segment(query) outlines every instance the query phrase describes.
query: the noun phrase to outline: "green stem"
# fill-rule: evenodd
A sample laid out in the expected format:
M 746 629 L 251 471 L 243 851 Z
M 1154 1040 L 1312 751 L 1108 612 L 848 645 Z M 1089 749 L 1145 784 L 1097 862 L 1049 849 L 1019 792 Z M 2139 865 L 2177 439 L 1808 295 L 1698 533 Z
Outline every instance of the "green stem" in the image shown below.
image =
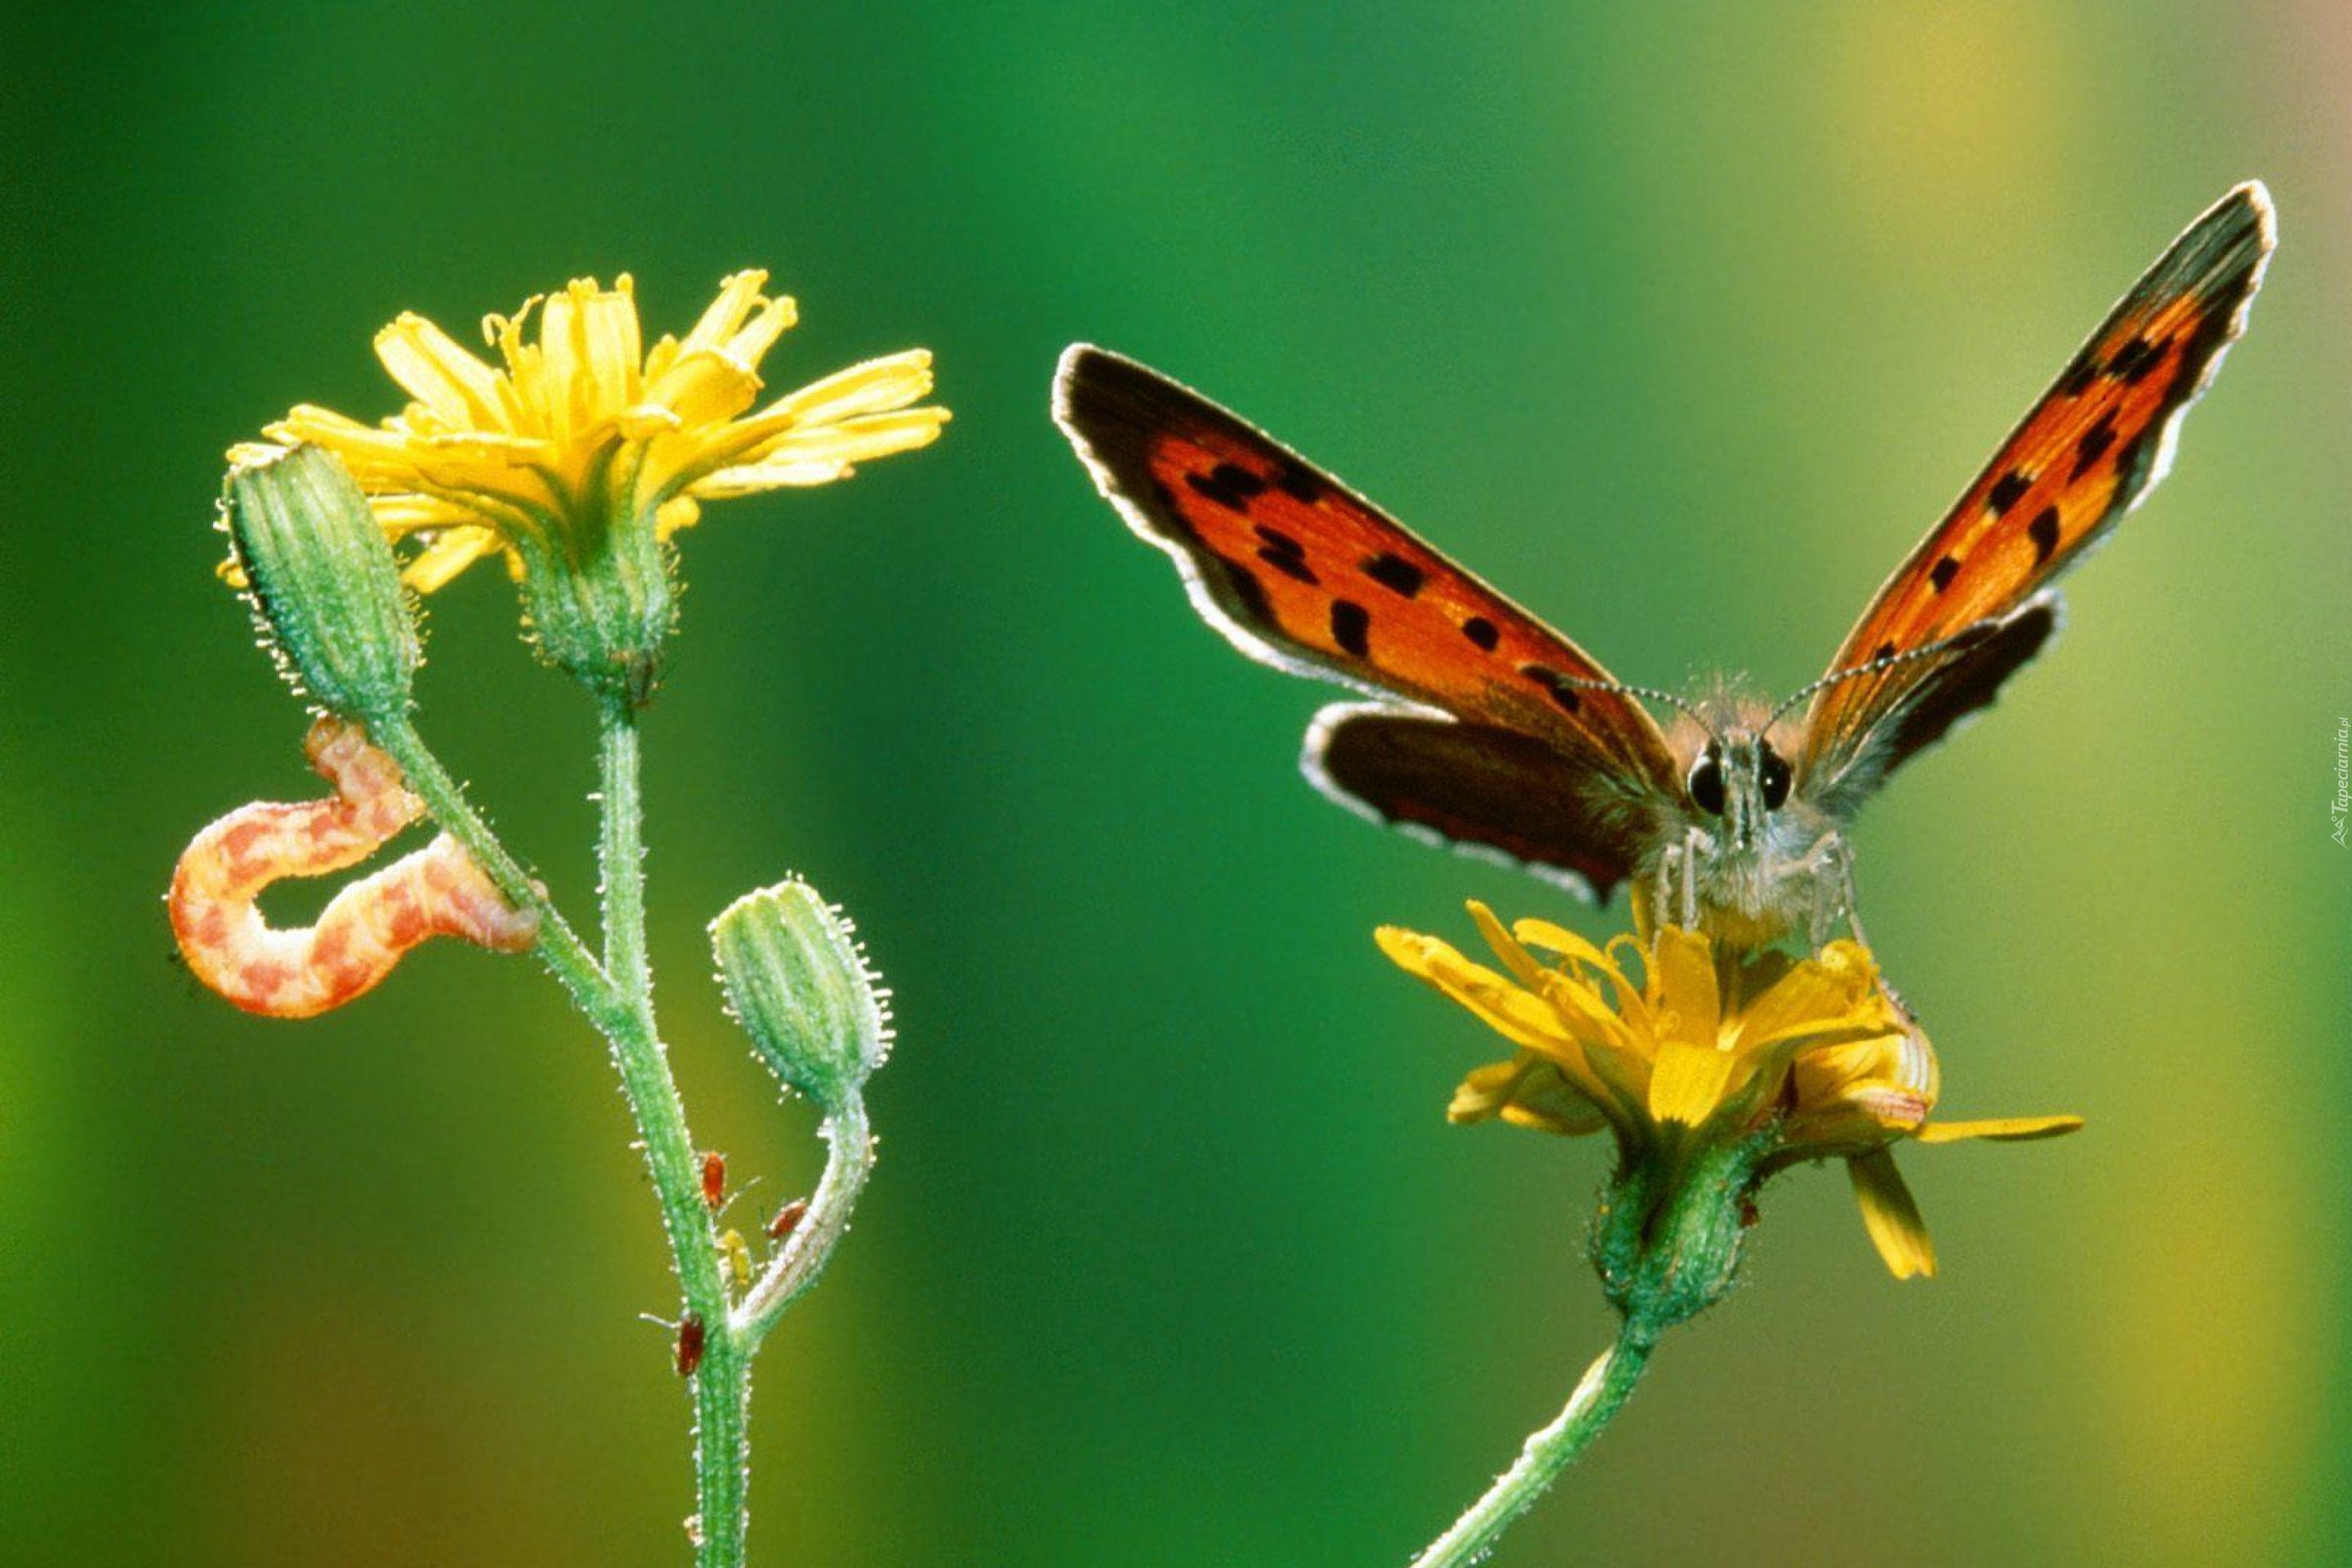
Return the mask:
M 651 978 L 646 946 L 639 733 L 634 711 L 620 703 L 607 703 L 603 710 L 599 738 L 601 824 L 599 856 L 604 918 L 604 964 L 616 989 L 640 1013 L 649 1030 L 652 1023 Z
M 537 883 L 504 847 L 494 832 L 467 802 L 464 790 L 425 743 L 405 716 L 392 720 L 378 719 L 369 723 L 370 739 L 400 763 L 406 787 L 423 799 L 438 825 L 458 840 L 513 906 L 533 911 L 540 920 L 539 954 L 583 1012 L 603 1029 L 606 1018 L 614 1013 L 616 999 L 607 974 Z
M 541 923 L 538 953 L 609 1044 L 651 1175 L 684 1300 L 684 1311 L 704 1325 L 704 1349 L 691 1387 L 695 1407 L 698 1568 L 741 1568 L 746 1524 L 746 1434 L 751 1342 L 740 1339 L 733 1326 L 709 1214 L 702 1200 L 696 1151 L 657 1032 L 646 945 L 638 738 L 634 711 L 617 701 L 605 707 L 600 742 L 602 817 L 599 846 L 605 955 L 601 963 L 466 799 L 463 790 L 404 718 L 371 723 L 371 737 L 401 764 L 406 784 L 516 906 L 536 911 Z
M 1415 1559 L 1413 1568 L 1465 1568 L 1487 1556 L 1507 1527 L 1526 1510 L 1592 1440 L 1625 1402 L 1643 1372 L 1656 1337 L 1655 1330 L 1628 1320 L 1615 1344 L 1592 1363 L 1557 1419 L 1528 1437 L 1518 1458 L 1459 1520 Z
M 603 705 L 599 751 L 602 827 L 599 847 L 606 970 L 623 1006 L 616 1026 L 605 1031 L 635 1119 L 688 1314 L 704 1325 L 704 1350 L 692 1377 L 698 1505 L 697 1562 L 700 1568 L 740 1568 L 745 1539 L 750 1346 L 739 1340 L 733 1327 L 710 1215 L 700 1192 L 698 1160 L 656 1028 L 646 946 L 639 743 L 635 709 L 617 699 Z
M 828 1119 L 822 1131 L 830 1147 L 825 1170 L 805 1212 L 791 1236 L 736 1310 L 730 1328 L 747 1353 L 756 1350 L 793 1302 L 814 1283 L 841 1238 L 872 1165 L 872 1143 L 863 1100 L 853 1093 L 839 1113 Z

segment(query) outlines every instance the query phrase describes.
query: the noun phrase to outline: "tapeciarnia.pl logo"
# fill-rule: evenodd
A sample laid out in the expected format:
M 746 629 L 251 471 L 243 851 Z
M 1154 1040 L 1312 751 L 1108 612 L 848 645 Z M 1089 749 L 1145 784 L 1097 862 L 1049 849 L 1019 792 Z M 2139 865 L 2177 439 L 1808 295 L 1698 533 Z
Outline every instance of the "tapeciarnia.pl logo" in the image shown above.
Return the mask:
M 2340 716 L 2336 734 L 2336 755 L 2335 763 L 2336 791 L 2331 805 L 2331 838 L 2340 847 L 2347 847 L 2347 822 L 2352 822 L 2352 716 Z

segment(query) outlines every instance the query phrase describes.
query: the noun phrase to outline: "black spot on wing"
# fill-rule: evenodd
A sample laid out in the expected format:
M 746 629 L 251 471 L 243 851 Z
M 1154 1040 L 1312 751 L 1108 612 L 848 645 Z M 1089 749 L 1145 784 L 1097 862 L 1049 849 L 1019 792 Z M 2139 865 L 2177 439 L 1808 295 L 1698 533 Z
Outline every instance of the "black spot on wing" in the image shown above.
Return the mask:
M 1956 557 L 1946 555 L 1936 562 L 1929 574 L 1929 580 L 1934 592 L 1940 594 L 1946 591 L 1958 572 L 1960 563 Z
M 2136 336 L 2117 351 L 2108 365 L 2108 374 L 2120 379 L 2127 384 L 2137 384 L 2147 377 L 2163 361 L 2168 345 L 2166 341 Z
M 1319 579 L 1301 556 L 1291 554 L 1269 547 L 1259 549 L 1256 553 L 1258 559 L 1273 568 L 1299 582 L 1312 585 L 1319 585 Z
M 2011 469 L 2002 475 L 1993 485 L 1988 494 L 1987 504 L 1996 516 L 2002 514 L 2016 504 L 2032 485 L 2032 477 L 2018 469 Z
M 2027 531 L 2035 548 L 2038 564 L 2047 563 L 2053 554 L 2060 537 L 2060 511 L 2054 505 L 2042 509 L 2029 524 Z
M 1240 466 L 1226 462 L 1218 464 L 1212 471 L 1211 480 L 1230 493 L 1245 499 L 1263 493 L 1268 487 L 1267 481 Z
M 1541 684 L 1556 703 L 1569 714 L 1576 714 L 1581 707 L 1581 695 L 1563 673 L 1544 665 L 1532 663 L 1521 666 L 1521 673 Z
M 1491 652 L 1499 645 L 1499 630 L 1493 622 L 1482 616 L 1472 616 L 1462 624 L 1461 629 L 1465 637 L 1482 649 Z
M 1234 597 L 1243 606 L 1245 616 L 1258 625 L 1273 625 L 1274 617 L 1263 586 L 1250 570 L 1238 563 L 1218 557 L 1220 564 L 1224 568 L 1229 587 Z
M 1263 542 L 1256 553 L 1259 559 L 1296 580 L 1316 585 L 1319 580 L 1307 564 L 1303 545 L 1296 539 L 1279 531 L 1261 523 L 1253 525 L 1255 533 Z
M 2117 437 L 2114 426 L 2115 410 L 2111 409 L 2102 415 L 2099 420 L 2081 437 L 2076 445 L 2076 456 L 2072 473 L 2072 479 L 2079 479 L 2089 471 L 2113 445 Z
M 2060 392 L 2067 397 L 2079 397 L 2094 385 L 2100 372 L 2098 362 L 2087 348 L 2074 361 L 2062 379 Z
M 1423 571 L 1394 553 L 1383 552 L 1365 562 L 1361 569 L 1372 581 L 1407 599 L 1418 594 L 1425 580 Z
M 2118 482 L 2115 505 L 2125 505 L 2145 487 L 2154 464 L 2156 453 L 2160 449 L 2161 423 L 2142 430 L 2120 449 L 2116 458 Z
M 1336 643 L 1346 651 L 1359 658 L 1369 657 L 1369 639 L 1370 614 L 1363 606 L 1345 599 L 1333 601 L 1329 614 L 1331 634 Z
M 1305 504 L 1314 504 L 1325 494 L 1326 487 L 1318 476 L 1294 461 L 1286 461 L 1275 476 L 1274 484 L 1292 498 Z
M 1256 482 L 1258 491 L 1265 487 L 1232 464 L 1220 465 L 1208 475 L 1187 473 L 1184 477 L 1187 487 L 1204 499 L 1234 512 L 1246 512 L 1249 496 L 1256 491 L 1229 486 L 1223 476 L 1239 475 Z

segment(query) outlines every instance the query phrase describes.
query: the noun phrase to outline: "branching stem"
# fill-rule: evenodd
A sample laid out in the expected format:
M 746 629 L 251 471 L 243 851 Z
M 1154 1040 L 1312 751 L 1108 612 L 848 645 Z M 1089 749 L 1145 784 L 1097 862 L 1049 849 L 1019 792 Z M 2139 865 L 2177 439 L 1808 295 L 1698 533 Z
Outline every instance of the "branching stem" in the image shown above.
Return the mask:
M 600 731 L 600 867 L 604 949 L 600 962 L 465 797 L 466 794 L 404 718 L 370 726 L 374 742 L 400 763 L 407 783 L 513 903 L 539 914 L 541 957 L 609 1044 L 655 1189 L 681 1292 L 683 1314 L 701 1323 L 703 1347 L 692 1374 L 697 1491 L 695 1542 L 697 1568 L 742 1568 L 747 1525 L 749 1384 L 751 1359 L 786 1309 L 816 1280 L 842 1236 L 871 1163 L 871 1142 L 863 1104 L 855 1096 L 824 1124 L 830 1152 L 823 1178 L 797 1227 L 740 1304 L 730 1302 L 713 1221 L 700 1187 L 699 1161 L 657 1029 L 646 945 L 639 728 L 636 710 L 622 700 L 604 704 Z

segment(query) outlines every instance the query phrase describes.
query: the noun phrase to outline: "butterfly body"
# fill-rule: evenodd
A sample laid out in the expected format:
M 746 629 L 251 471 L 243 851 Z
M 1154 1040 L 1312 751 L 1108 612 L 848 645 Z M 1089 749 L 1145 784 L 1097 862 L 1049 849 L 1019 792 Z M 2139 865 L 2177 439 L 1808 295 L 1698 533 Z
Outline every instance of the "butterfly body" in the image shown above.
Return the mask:
M 2233 190 L 2187 231 L 2115 309 L 1953 508 L 1883 585 L 1819 680 L 1775 708 L 1730 685 L 1685 698 L 1618 682 L 1585 651 L 1263 431 L 1139 363 L 1081 343 L 1063 355 L 1055 415 L 1103 492 L 1139 535 L 1172 557 L 1199 614 L 1253 659 L 1354 689 L 1371 699 L 1327 706 L 1310 726 L 1301 766 L 1318 789 L 1357 812 L 1474 852 L 1500 855 L 1597 899 L 1629 882 L 1657 917 L 1748 946 L 1803 934 L 1818 946 L 1839 919 L 1854 924 L 1850 825 L 1889 774 L 1983 708 L 2058 628 L 2062 605 L 2050 583 L 2099 542 L 2166 471 L 2179 422 L 2241 330 L 2274 240 L 2266 193 L 2252 183 Z M 1675 710 L 1663 729 L 1644 700 Z
M 1684 792 L 1663 814 L 1666 830 L 1645 850 L 1636 867 L 1656 917 L 1716 932 L 1726 941 L 1761 943 L 1794 929 L 1824 937 L 1831 923 L 1852 911 L 1844 824 L 1794 792 L 1787 734 L 1772 738 L 1769 705 L 1759 699 L 1717 690 L 1696 698 L 1666 736 L 1682 772 Z

